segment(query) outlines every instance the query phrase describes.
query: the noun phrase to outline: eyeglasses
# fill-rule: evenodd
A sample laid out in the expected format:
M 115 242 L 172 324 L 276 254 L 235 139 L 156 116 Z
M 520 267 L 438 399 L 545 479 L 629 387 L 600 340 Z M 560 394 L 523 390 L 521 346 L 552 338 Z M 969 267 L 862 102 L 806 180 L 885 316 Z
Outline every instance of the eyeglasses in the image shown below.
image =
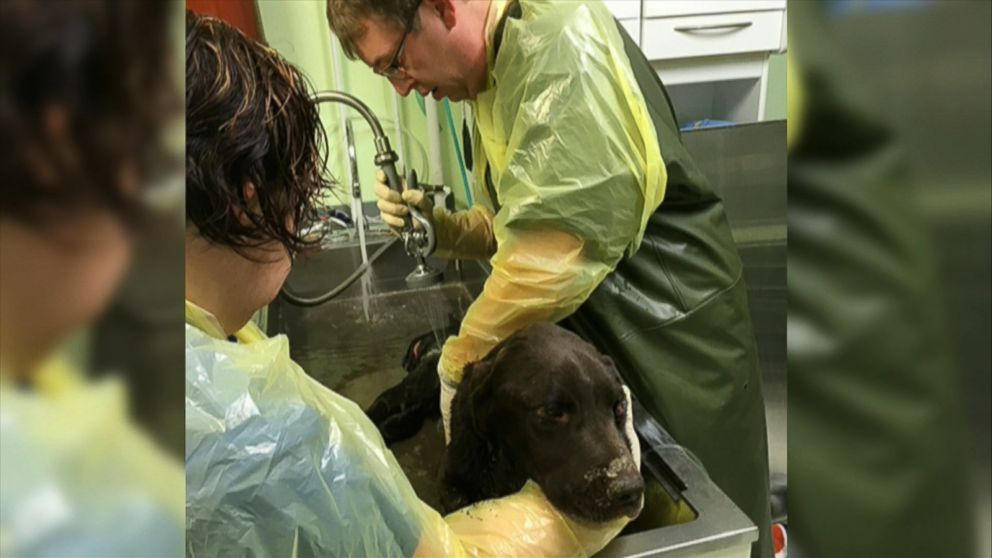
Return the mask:
M 399 60 L 402 54 L 407 39 L 412 30 L 421 2 L 417 2 L 416 6 L 407 22 L 402 38 L 398 44 L 389 64 L 383 70 L 373 70 L 378 74 L 383 76 L 390 80 L 399 79 L 406 76 L 406 69 L 401 66 Z

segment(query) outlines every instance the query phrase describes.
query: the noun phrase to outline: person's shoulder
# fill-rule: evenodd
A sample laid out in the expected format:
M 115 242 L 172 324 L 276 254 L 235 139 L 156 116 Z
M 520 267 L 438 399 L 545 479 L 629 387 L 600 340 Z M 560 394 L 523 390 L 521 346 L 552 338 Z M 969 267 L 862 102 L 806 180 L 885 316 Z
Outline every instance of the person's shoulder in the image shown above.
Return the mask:
M 598 56 L 610 42 L 609 31 L 615 24 L 613 17 L 601 2 L 571 1 L 552 2 L 533 0 L 522 0 L 521 5 L 521 16 L 516 39 L 524 54 L 533 59 L 551 57 L 561 64 L 571 58 L 578 62 L 590 56 Z
M 559 32 L 574 28 L 592 28 L 606 22 L 612 23 L 613 17 L 600 1 L 562 1 L 520 0 L 521 18 L 529 26 L 533 26 L 538 30 L 551 32 L 555 30 Z

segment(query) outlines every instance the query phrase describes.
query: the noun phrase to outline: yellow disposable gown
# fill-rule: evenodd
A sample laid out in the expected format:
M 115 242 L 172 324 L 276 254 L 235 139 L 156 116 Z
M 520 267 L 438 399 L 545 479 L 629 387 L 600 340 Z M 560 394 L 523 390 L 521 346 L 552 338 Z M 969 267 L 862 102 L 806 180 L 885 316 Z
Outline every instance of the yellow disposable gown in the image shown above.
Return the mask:
M 476 198 L 488 207 L 457 214 L 435 211 L 442 255 L 491 259 L 493 270 L 481 294 L 464 317 L 459 335 L 446 342 L 440 365 L 449 383 L 459 383 L 464 365 L 483 357 L 496 344 L 524 326 L 539 321 L 558 321 L 576 310 L 624 256 L 637 251 L 647 221 L 664 197 L 666 174 L 655 129 L 633 75 L 615 21 L 601 2 L 536 2 L 520 1 L 522 17 L 506 19 L 497 56 L 494 42 L 506 3 L 494 1 L 487 20 L 488 88 L 471 103 L 476 120 L 475 149 Z
M 183 551 L 183 474 L 181 465 L 164 454 L 129 420 L 124 386 L 116 379 L 87 383 L 81 374 L 56 356 L 33 377 L 33 388 L 25 391 L 0 380 L 0 556 L 83 556 L 118 557 L 145 556 L 180 557 Z

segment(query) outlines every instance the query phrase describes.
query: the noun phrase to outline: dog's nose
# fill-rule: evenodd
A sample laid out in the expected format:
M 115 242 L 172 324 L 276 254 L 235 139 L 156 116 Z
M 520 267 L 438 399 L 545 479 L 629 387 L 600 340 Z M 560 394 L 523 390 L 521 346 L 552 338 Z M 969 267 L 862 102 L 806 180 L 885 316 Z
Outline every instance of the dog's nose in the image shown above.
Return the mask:
M 613 495 L 613 500 L 623 507 L 634 506 L 639 503 L 644 491 L 644 483 L 641 475 L 624 475 L 616 480 L 611 487 Z

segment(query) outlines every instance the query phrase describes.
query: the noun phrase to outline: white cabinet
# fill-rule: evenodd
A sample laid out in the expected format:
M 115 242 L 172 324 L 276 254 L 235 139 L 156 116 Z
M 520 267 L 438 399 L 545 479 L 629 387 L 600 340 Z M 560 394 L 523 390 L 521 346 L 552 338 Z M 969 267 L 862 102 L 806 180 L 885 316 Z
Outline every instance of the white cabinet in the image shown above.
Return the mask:
M 786 0 L 604 0 L 605 5 L 643 51 L 667 87 L 680 124 L 709 119 L 743 123 L 764 120 L 770 54 L 785 51 L 787 33 Z
M 704 119 L 725 120 L 740 123 L 764 120 L 769 55 L 786 49 L 786 0 L 642 0 L 640 4 L 640 31 L 639 44 L 669 90 L 680 123 Z M 607 7 L 618 0 L 606 0 Z M 611 7 L 615 14 L 622 6 Z

